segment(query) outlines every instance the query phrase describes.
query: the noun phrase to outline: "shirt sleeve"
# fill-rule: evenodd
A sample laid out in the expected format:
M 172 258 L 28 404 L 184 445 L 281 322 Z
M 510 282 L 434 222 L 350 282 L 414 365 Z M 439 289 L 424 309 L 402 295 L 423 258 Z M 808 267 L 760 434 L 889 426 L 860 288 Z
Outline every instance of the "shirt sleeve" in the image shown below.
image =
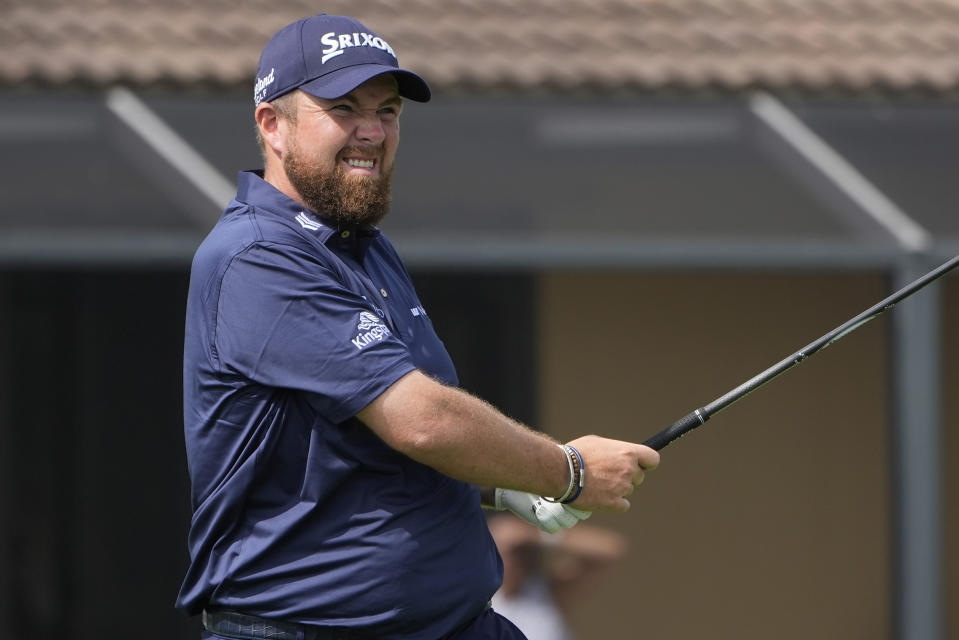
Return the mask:
M 309 392 L 313 406 L 334 422 L 342 422 L 358 412 L 398 379 L 415 368 L 406 345 L 395 335 L 377 309 L 364 298 L 359 280 L 343 269 L 337 269 L 305 251 L 291 246 L 261 243 L 252 245 L 235 257 L 226 268 L 221 282 L 215 326 L 214 355 L 222 373 L 240 375 L 260 384 Z

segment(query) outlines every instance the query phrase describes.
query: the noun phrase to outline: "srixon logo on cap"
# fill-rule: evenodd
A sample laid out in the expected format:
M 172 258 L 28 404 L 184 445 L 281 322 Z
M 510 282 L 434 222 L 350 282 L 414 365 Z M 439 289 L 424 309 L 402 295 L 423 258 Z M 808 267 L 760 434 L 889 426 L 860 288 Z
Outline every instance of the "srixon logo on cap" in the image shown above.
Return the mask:
M 373 47 L 387 52 L 395 58 L 395 54 L 389 44 L 381 38 L 372 34 L 366 33 L 338 34 L 334 32 L 325 33 L 321 38 L 321 43 L 327 47 L 323 49 L 323 56 L 320 64 L 324 64 L 330 59 L 336 56 L 343 54 L 347 48 L 366 46 Z

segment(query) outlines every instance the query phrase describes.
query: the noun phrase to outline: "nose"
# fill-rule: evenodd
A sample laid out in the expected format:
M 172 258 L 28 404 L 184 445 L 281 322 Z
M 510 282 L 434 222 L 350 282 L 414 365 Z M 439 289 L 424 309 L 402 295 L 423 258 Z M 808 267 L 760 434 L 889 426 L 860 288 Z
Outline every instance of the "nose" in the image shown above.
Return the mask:
M 386 131 L 378 113 L 363 112 L 360 116 L 358 121 L 355 135 L 360 141 L 376 144 L 380 144 L 386 139 Z

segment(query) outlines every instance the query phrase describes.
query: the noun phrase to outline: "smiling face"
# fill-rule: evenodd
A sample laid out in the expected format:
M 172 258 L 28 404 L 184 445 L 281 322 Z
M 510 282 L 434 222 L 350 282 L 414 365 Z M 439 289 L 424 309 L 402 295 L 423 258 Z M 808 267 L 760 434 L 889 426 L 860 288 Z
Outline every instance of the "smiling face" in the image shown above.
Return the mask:
M 402 105 L 394 78 L 388 74 L 375 77 L 341 98 L 330 100 L 318 98 L 299 91 L 294 97 L 295 117 L 288 119 L 279 115 L 273 120 L 262 118 L 258 107 L 257 118 L 265 143 L 268 147 L 266 179 L 288 195 L 324 217 L 346 225 L 373 226 L 387 214 L 390 201 L 390 184 L 395 156 L 399 141 L 399 117 Z

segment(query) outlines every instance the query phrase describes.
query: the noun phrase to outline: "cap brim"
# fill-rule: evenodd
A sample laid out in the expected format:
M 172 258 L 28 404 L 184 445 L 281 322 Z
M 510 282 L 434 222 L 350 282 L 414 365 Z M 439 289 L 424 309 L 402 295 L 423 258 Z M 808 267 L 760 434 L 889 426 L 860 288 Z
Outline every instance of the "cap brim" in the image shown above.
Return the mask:
M 398 92 L 402 97 L 419 102 L 428 102 L 431 97 L 431 91 L 426 82 L 418 75 L 410 71 L 391 66 L 375 64 L 360 64 L 339 69 L 303 84 L 299 88 L 314 96 L 325 99 L 334 99 L 344 96 L 372 78 L 389 73 L 396 77 L 398 85 Z

